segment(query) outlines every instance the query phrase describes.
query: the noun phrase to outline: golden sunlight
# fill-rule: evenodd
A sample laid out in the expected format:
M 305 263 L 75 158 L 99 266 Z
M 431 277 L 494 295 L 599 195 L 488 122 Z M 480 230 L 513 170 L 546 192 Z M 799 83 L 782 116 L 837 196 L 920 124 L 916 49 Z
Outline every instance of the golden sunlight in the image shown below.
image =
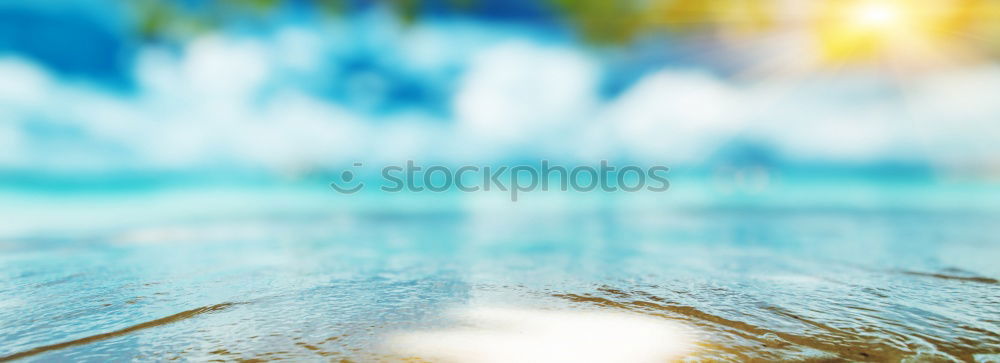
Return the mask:
M 884 30 L 902 25 L 902 17 L 903 9 L 896 3 L 885 1 L 870 1 L 857 7 L 852 13 L 853 20 L 858 26 L 867 28 Z
M 859 61 L 881 59 L 909 62 L 924 60 L 929 56 L 939 56 L 947 52 L 949 41 L 958 30 L 956 26 L 958 18 L 963 16 L 963 3 L 956 1 L 924 1 L 918 2 L 899 0 L 843 0 L 826 2 L 821 8 L 816 25 L 821 58 L 827 62 Z

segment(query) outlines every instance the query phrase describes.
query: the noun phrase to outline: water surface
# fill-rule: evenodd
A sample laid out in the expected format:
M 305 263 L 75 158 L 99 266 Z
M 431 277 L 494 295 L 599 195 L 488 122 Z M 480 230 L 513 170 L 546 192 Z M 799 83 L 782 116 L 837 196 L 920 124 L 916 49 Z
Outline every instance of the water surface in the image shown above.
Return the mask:
M 1000 225 L 996 213 L 983 211 L 760 207 L 650 209 L 619 204 L 594 208 L 535 209 L 447 208 L 318 211 L 179 220 L 125 224 L 71 234 L 34 233 L 8 237 L 0 241 L 0 356 L 4 359 L 94 361 L 168 359 L 202 360 L 271 359 L 372 361 L 419 357 L 386 345 L 397 334 L 461 326 L 450 311 L 487 306 L 504 306 L 548 311 L 599 311 L 635 314 L 684 325 L 693 334 L 694 348 L 685 356 L 705 360 L 996 361 L 1000 350 Z

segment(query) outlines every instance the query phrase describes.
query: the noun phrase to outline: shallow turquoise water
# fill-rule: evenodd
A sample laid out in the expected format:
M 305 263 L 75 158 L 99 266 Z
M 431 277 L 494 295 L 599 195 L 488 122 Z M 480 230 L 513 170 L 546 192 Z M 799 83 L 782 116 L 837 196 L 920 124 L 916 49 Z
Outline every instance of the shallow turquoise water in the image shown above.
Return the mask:
M 370 210 L 287 208 L 275 213 L 226 213 L 210 218 L 183 219 L 155 218 L 134 222 L 138 209 L 116 209 L 110 214 L 128 222 L 64 233 L 18 232 L 0 241 L 0 357 L 32 360 L 275 359 L 364 361 L 402 358 L 383 344 L 394 333 L 452 326 L 446 312 L 457 307 L 502 305 L 565 310 L 600 310 L 630 312 L 678 322 L 697 332 L 692 358 L 719 360 L 996 360 L 1000 350 L 1000 214 L 987 210 L 756 206 L 656 208 L 638 202 L 577 208 L 490 208 L 481 206 Z

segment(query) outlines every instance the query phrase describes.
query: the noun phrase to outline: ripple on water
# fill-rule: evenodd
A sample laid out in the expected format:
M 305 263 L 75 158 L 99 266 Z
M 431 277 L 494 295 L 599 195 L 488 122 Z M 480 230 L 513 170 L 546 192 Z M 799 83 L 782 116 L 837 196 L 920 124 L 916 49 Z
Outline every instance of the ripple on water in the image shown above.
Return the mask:
M 1000 271 L 990 269 L 1000 249 L 993 219 L 935 217 L 932 224 L 919 215 L 867 216 L 863 221 L 851 215 L 781 215 L 751 216 L 623 214 L 521 216 L 461 215 L 397 218 L 353 216 L 344 220 L 256 221 L 253 229 L 219 226 L 169 227 L 170 233 L 122 233 L 62 240 L 12 239 L 0 246 L 0 357 L 51 360 L 213 360 L 390 360 L 394 358 L 451 357 L 447 347 L 473 347 L 504 342 L 511 353 L 536 341 L 504 330 L 533 329 L 548 346 L 559 344 L 559 335 L 618 343 L 602 345 L 602 354 L 630 348 L 626 334 L 600 335 L 610 329 L 586 322 L 637 322 L 679 326 L 690 333 L 690 348 L 682 354 L 710 360 L 797 360 L 874 361 L 927 360 L 990 361 L 1000 355 Z M 505 320 L 484 312 L 456 318 L 452 311 L 474 311 L 490 306 L 507 306 L 520 312 Z M 395 337 L 406 337 L 401 352 L 384 347 Z M 817 237 L 830 230 L 840 231 L 840 239 L 830 243 Z M 572 334 L 559 332 L 567 326 L 576 327 Z

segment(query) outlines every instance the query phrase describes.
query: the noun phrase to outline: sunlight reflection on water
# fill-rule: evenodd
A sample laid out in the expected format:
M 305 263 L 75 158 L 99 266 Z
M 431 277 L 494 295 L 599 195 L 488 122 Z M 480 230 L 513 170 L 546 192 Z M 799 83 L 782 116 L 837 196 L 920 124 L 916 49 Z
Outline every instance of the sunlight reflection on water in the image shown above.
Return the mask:
M 671 321 L 642 315 L 602 311 L 559 311 L 517 308 L 478 307 L 451 313 L 460 321 L 458 327 L 442 330 L 406 332 L 390 337 L 386 344 L 401 357 L 419 357 L 436 361 L 488 362 L 659 362 L 677 358 L 691 350 L 690 334 L 681 326 Z

